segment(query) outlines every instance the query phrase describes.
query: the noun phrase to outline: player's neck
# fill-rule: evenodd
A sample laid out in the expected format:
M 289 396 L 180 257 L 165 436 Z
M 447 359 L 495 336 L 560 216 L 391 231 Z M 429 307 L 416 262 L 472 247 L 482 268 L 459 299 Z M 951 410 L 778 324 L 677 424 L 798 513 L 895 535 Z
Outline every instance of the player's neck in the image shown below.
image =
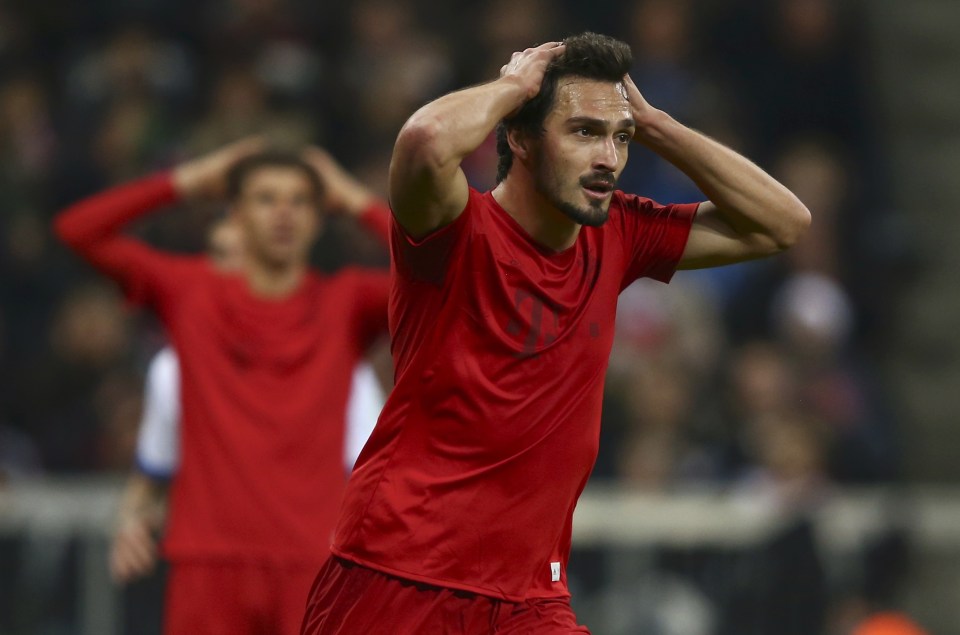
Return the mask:
M 545 199 L 534 187 L 527 174 L 514 169 L 508 177 L 493 190 L 493 195 L 498 204 L 519 224 L 534 241 L 548 249 L 559 252 L 571 247 L 578 237 L 581 225 L 566 215 Z
M 297 263 L 286 266 L 271 266 L 266 263 L 249 263 L 246 269 L 246 277 L 250 291 L 255 296 L 266 299 L 281 299 L 295 292 L 300 285 L 306 273 L 307 267 L 305 263 Z

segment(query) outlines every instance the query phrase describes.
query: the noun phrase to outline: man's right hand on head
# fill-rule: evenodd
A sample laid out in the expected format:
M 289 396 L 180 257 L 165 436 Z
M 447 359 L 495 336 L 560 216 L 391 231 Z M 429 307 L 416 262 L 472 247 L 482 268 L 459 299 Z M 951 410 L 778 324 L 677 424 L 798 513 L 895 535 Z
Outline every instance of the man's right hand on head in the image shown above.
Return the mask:
M 226 193 L 226 177 L 231 168 L 239 161 L 263 150 L 266 144 L 265 140 L 259 136 L 251 136 L 229 144 L 209 153 L 182 163 L 173 170 L 173 182 L 179 196 L 186 199 L 221 199 Z
M 564 52 L 566 46 L 561 42 L 548 42 L 536 47 L 513 53 L 509 62 L 501 67 L 500 74 L 501 79 L 512 78 L 524 88 L 527 100 L 533 98 L 539 91 L 547 67 L 551 61 Z

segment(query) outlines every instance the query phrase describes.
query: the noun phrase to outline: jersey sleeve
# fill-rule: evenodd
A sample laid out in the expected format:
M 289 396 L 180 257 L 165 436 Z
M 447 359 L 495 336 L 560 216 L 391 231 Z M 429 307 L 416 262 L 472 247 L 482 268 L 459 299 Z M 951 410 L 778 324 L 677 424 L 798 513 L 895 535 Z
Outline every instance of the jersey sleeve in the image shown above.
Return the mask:
M 391 224 L 392 212 L 386 203 L 379 199 L 375 199 L 360 212 L 359 217 L 359 222 L 372 235 L 377 238 L 385 245 L 390 245 Z
M 375 341 L 378 337 L 387 332 L 388 320 L 387 315 L 390 287 L 390 274 L 385 270 L 354 268 L 348 268 L 341 274 L 348 278 L 352 291 L 353 303 L 352 301 L 353 319 L 360 346 L 364 350 Z
M 122 228 L 131 221 L 159 207 L 176 202 L 177 196 L 169 173 L 161 173 L 110 189 L 82 200 L 60 213 L 54 221 L 54 229 L 59 238 L 101 272 L 117 281 L 122 287 L 128 299 L 137 304 L 160 306 L 166 298 L 175 292 L 182 278 L 179 271 L 190 259 L 169 254 L 155 249 L 143 242 L 120 233 Z
M 147 374 L 144 399 L 144 408 L 137 440 L 136 453 L 136 463 L 137 469 L 148 476 L 158 479 L 168 479 L 173 477 L 179 464 L 179 433 L 180 411 L 179 368 L 177 357 L 172 349 L 166 347 L 154 357 L 149 366 Z
M 648 277 L 665 283 L 670 281 L 682 257 L 699 203 L 662 205 L 646 198 L 617 192 L 616 194 L 622 213 L 617 216 L 618 225 L 623 238 L 627 264 L 621 286 L 621 290 L 640 277 Z
M 442 285 L 458 246 L 469 232 L 474 215 L 473 211 L 481 194 L 470 187 L 468 205 L 453 222 L 440 228 L 424 237 L 416 239 L 410 236 L 394 217 L 391 238 L 391 261 L 399 276 L 412 281 L 425 282 L 438 286 Z

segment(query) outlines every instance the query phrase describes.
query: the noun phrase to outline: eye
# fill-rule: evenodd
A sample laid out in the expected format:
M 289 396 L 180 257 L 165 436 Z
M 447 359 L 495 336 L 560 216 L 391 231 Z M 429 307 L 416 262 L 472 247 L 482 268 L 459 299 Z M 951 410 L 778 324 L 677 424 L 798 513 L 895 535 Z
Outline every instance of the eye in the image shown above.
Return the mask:
M 616 139 L 618 142 L 626 144 L 630 142 L 632 138 L 632 135 L 625 133 L 620 133 L 616 135 Z
M 591 135 L 591 133 L 589 129 L 585 127 L 582 127 L 575 129 L 574 134 L 583 137 L 587 137 Z

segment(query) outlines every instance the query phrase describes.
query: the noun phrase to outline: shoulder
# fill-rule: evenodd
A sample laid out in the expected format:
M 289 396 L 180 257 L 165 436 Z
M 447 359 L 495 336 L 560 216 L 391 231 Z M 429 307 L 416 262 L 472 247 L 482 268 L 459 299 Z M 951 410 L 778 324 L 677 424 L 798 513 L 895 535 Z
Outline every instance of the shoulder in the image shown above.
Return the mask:
M 496 204 L 491 193 L 479 191 L 471 187 L 468 190 L 468 200 L 462 212 L 451 222 L 422 237 L 414 237 L 407 233 L 399 223 L 394 223 L 391 242 L 391 254 L 392 262 L 399 278 L 416 280 L 439 284 L 445 279 L 447 270 L 463 251 L 466 245 L 470 244 L 472 236 L 483 232 L 481 228 L 488 225 L 488 221 L 492 216 L 491 212 Z
M 659 210 L 669 206 L 662 205 L 651 199 L 638 195 L 616 190 L 614 193 L 610 208 L 611 215 L 615 212 L 628 215 L 634 214 L 647 215 L 655 215 Z
M 463 233 L 473 223 L 488 216 L 489 211 L 495 207 L 496 203 L 490 191 L 482 192 L 472 187 L 468 187 L 468 199 L 463 211 L 449 223 L 441 226 L 424 236 L 416 238 L 408 234 L 398 222 L 394 221 L 394 235 L 404 246 L 416 248 L 433 242 L 442 241 L 444 236 Z
M 616 190 L 611 201 L 609 218 L 617 223 L 624 224 L 647 224 L 665 221 L 669 222 L 692 223 L 700 202 L 690 203 L 683 203 L 661 204 L 649 198 Z

